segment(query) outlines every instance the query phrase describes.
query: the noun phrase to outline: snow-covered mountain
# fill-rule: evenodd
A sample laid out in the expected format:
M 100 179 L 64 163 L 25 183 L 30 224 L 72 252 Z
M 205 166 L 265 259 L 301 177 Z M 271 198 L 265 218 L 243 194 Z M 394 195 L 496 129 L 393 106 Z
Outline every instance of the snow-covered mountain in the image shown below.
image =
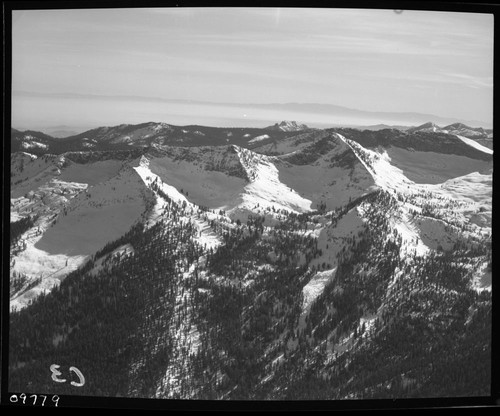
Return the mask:
M 334 128 L 326 131 L 337 132 L 355 141 L 366 148 L 375 149 L 379 147 L 390 148 L 399 148 L 411 151 L 416 151 L 463 156 L 471 159 L 489 161 L 491 160 L 492 151 L 484 146 L 480 145 L 475 140 L 468 140 L 462 136 L 440 132 L 417 131 L 413 132 L 391 129 L 375 131 L 366 130 L 362 131 L 350 128 Z
M 491 137 L 492 131 L 488 131 L 480 127 L 476 128 L 470 127 L 462 123 L 455 123 L 444 127 L 443 130 L 449 133 L 464 136 L 470 138 L 487 138 Z
M 491 150 L 493 149 L 493 130 L 489 129 L 483 129 L 482 127 L 474 128 L 468 126 L 461 123 L 454 123 L 443 128 L 447 133 L 456 135 L 460 137 L 465 137 L 469 139 L 473 140 L 477 143 Z
M 280 124 L 281 128 L 219 128 L 194 125 L 190 126 L 176 126 L 165 123 L 149 122 L 135 125 L 127 124 L 117 126 L 96 128 L 63 139 L 55 138 L 40 132 L 11 130 L 11 151 L 29 151 L 34 154 L 39 155 L 47 153 L 59 154 L 71 151 L 85 151 L 89 150 L 98 151 L 123 150 L 138 147 L 142 148 L 154 145 L 189 146 L 217 146 L 234 144 L 240 146 L 245 146 L 267 139 L 280 141 L 285 138 L 294 136 L 307 127 L 303 125 L 299 126 L 294 122 L 284 122 Z
M 37 155 L 46 153 L 59 154 L 70 151 L 83 151 L 90 150 L 99 151 L 122 150 L 134 147 L 148 147 L 154 144 L 178 146 L 217 146 L 233 144 L 244 147 L 253 146 L 270 143 L 277 143 L 301 135 L 313 134 L 323 131 L 318 129 L 312 129 L 304 124 L 298 124 L 294 121 L 283 121 L 267 128 L 221 128 L 201 126 L 176 126 L 165 123 L 150 122 L 134 125 L 126 124 L 110 127 L 101 127 L 62 139 L 56 138 L 40 132 L 29 131 L 21 132 L 12 128 L 11 135 L 11 152 L 27 151 Z M 369 130 L 386 132 L 391 131 L 404 132 L 409 135 L 420 133 L 439 133 L 467 137 L 492 150 L 493 131 L 480 128 L 472 128 L 460 123 L 456 123 L 442 128 L 433 123 L 429 122 L 417 127 L 405 128 L 389 128 L 382 125 L 360 129 L 363 133 Z
M 299 130 L 215 128 L 148 123 L 97 129 L 70 139 L 80 147 L 62 153 L 14 151 L 11 156 L 11 285 L 10 384 L 12 391 L 44 391 L 65 394 L 190 399 L 342 399 L 486 395 L 490 385 L 492 152 L 466 136 L 437 130 L 432 124 L 417 131 L 385 129 L 375 131 L 344 128 Z M 46 380 L 43 370 L 58 358 L 88 374 L 91 381 L 80 389 Z
M 462 123 L 456 123 L 448 125 L 442 128 L 431 122 L 429 122 L 419 126 L 406 129 L 407 133 L 426 132 L 443 133 L 468 138 L 491 150 L 493 147 L 493 130 L 486 130 L 481 127 L 475 128 L 466 125 Z
M 292 131 L 296 131 L 307 130 L 309 129 L 308 125 L 302 124 L 298 125 L 296 121 L 287 121 L 285 120 L 272 126 L 267 127 L 268 130 Z

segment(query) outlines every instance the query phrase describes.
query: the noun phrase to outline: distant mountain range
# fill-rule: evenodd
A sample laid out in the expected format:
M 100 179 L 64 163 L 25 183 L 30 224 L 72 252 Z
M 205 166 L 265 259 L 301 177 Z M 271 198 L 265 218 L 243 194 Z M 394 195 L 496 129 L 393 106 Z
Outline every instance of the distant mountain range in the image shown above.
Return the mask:
M 44 129 L 45 133 L 52 136 L 52 137 L 59 138 L 64 138 L 72 136 L 79 134 L 82 130 L 87 130 L 85 129 L 78 129 L 78 130 L 69 126 L 63 125 L 61 126 L 55 126 L 49 127 Z
M 482 145 L 491 149 L 493 148 L 493 129 L 483 129 L 482 127 L 474 128 L 461 123 L 456 123 L 448 125 L 442 128 L 432 122 L 428 122 L 419 126 L 407 129 L 407 132 L 411 133 L 418 132 L 433 132 L 451 134 L 461 136 L 472 139 Z
M 333 122 L 336 119 L 341 119 L 372 120 L 385 121 L 385 123 L 407 125 L 420 124 L 430 120 L 435 123 L 442 124 L 449 124 L 465 122 L 472 125 L 480 126 L 487 124 L 483 121 L 473 120 L 462 120 L 455 118 L 438 116 L 430 114 L 411 112 L 391 112 L 358 110 L 331 104 L 303 103 L 286 103 L 282 104 L 233 104 L 236 106 L 274 110 L 284 110 L 300 114 L 304 113 L 325 114 L 330 115 Z
M 189 126 L 176 126 L 165 123 L 159 123 L 153 122 L 137 124 L 126 124 L 110 127 L 101 127 L 89 130 L 82 133 L 61 139 L 50 136 L 44 133 L 29 130 L 22 132 L 15 129 L 11 129 L 11 152 L 24 151 L 39 155 L 47 153 L 60 154 L 68 151 L 105 150 L 124 150 L 133 147 L 147 147 L 154 144 L 163 145 L 186 146 L 212 146 L 233 144 L 240 145 L 245 145 L 270 138 L 272 135 L 273 140 L 279 140 L 311 129 L 305 125 L 299 125 L 294 121 L 289 122 L 285 121 L 265 128 L 219 128 L 193 125 Z
M 428 122 L 419 126 L 407 129 L 408 132 L 422 131 L 443 132 L 443 133 L 458 134 L 468 137 L 487 138 L 491 138 L 493 130 L 492 129 L 474 128 L 466 125 L 462 123 L 457 123 L 451 124 L 442 128 L 435 124 L 436 123 Z
M 86 101 L 91 100 L 104 103 L 119 102 L 135 103 L 139 105 L 152 104 L 154 108 L 168 103 L 170 108 L 176 106 L 193 106 L 197 108 L 205 107 L 207 113 L 226 114 L 232 125 L 241 125 L 242 121 L 255 128 L 270 119 L 300 119 L 305 121 L 308 125 L 323 128 L 337 126 L 359 126 L 383 123 L 387 125 L 406 126 L 419 125 L 429 121 L 441 125 L 448 125 L 456 123 L 462 123 L 472 126 L 493 127 L 488 120 L 468 120 L 415 112 L 370 111 L 350 108 L 334 104 L 314 103 L 238 103 L 214 102 L 156 97 L 132 96 L 116 96 L 64 93 L 37 93 L 21 91 L 15 91 L 13 95 L 25 97 L 44 98 L 55 100 L 69 100 Z M 63 128 L 49 128 L 53 130 L 79 130 L 75 127 L 64 126 Z M 48 128 L 40 128 L 43 130 L 49 133 Z
M 126 124 L 110 127 L 101 127 L 89 130 L 82 133 L 64 138 L 57 138 L 44 133 L 30 130 L 24 131 L 11 129 L 11 152 L 24 151 L 39 155 L 47 153 L 59 154 L 70 151 L 84 151 L 129 150 L 133 147 L 148 147 L 152 145 L 195 146 L 216 146 L 232 144 L 251 148 L 263 143 L 276 142 L 306 132 L 317 130 L 295 121 L 284 121 L 264 128 L 222 128 L 193 125 L 189 126 L 176 126 L 165 123 L 152 122 L 137 124 Z M 376 132 L 382 143 L 395 137 L 413 137 L 418 134 L 429 133 L 438 133 L 444 136 L 461 136 L 489 149 L 493 149 L 493 130 L 472 127 L 459 123 L 451 124 L 442 128 L 430 121 L 417 127 L 403 127 L 395 128 L 380 124 L 371 128 L 355 128 L 356 131 Z M 334 132 L 346 128 L 333 128 Z

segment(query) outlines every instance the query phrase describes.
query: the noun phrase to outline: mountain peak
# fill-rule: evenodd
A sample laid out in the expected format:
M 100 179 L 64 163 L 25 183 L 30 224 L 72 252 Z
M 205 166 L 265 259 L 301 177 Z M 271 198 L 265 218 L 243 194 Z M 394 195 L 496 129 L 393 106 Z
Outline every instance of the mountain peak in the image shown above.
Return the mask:
M 452 129 L 450 128 L 459 129 L 470 129 L 472 128 L 462 123 L 454 123 L 449 125 L 443 128 L 448 129 Z
M 435 127 L 439 127 L 438 125 L 433 122 L 427 122 L 420 126 L 422 128 Z
M 406 131 L 410 133 L 419 132 L 442 132 L 442 130 L 439 126 L 432 122 L 428 122 L 423 124 L 416 127 L 412 127 Z
M 295 121 L 289 121 L 285 120 L 278 123 L 274 125 L 266 128 L 271 130 L 292 131 L 296 131 L 305 130 L 309 128 L 308 126 L 304 124 L 300 124 L 300 125 Z
M 487 132 L 481 127 L 471 127 L 462 123 L 453 123 L 443 128 L 453 133 L 454 134 L 460 134 L 466 136 L 470 135 L 475 136 L 486 136 L 487 138 Z

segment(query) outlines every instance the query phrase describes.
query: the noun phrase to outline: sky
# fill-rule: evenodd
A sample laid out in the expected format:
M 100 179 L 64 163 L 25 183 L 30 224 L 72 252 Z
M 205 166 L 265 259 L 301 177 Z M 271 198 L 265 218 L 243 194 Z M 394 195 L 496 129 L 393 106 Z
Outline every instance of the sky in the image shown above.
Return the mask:
M 12 126 L 19 128 L 42 129 L 51 126 L 63 126 L 78 129 L 109 125 L 155 121 L 181 125 L 198 124 L 231 126 L 270 121 L 277 122 L 289 115 L 278 111 L 254 111 L 230 104 L 303 103 L 332 104 L 365 111 L 414 112 L 481 122 L 490 128 L 493 116 L 493 15 L 470 13 L 349 9 L 237 8 L 177 8 L 133 9 L 32 10 L 12 11 Z M 298 122 L 327 123 L 348 122 L 328 115 L 296 114 Z M 220 103 L 216 105 L 181 102 L 177 100 Z

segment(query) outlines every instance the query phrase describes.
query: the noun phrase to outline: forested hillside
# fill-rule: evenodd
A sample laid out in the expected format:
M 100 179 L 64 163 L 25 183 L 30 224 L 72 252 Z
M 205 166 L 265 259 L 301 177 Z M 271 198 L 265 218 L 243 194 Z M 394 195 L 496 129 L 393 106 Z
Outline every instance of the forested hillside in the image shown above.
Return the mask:
M 466 265 L 468 260 L 487 254 L 481 245 L 429 256 L 400 257 L 402 238 L 390 225 L 387 213 L 398 208 L 398 199 L 380 190 L 328 215 L 317 213 L 299 216 L 281 211 L 282 221 L 273 226 L 266 225 L 265 216 L 250 217 L 246 223 L 210 221 L 222 244 L 209 250 L 194 241 L 195 226 L 179 221 L 189 208 L 179 206 L 153 184 L 152 188 L 164 202 L 163 218 L 149 229 L 137 224 L 124 237 L 101 250 L 84 267 L 69 275 L 60 286 L 11 318 L 10 383 L 11 390 L 111 396 L 210 399 L 324 399 L 414 397 L 485 395 L 489 393 L 490 368 L 491 294 L 486 291 L 478 293 L 470 287 L 471 272 Z M 323 220 L 333 230 L 349 212 L 362 217 L 364 226 L 343 243 L 338 255 L 335 278 L 330 280 L 308 310 L 303 310 L 304 288 L 316 272 L 333 267 L 320 261 L 312 268 L 306 266 L 323 255 L 316 241 L 307 231 Z M 79 389 L 67 383 L 54 384 L 49 369 L 52 364 L 60 364 L 62 372 L 75 365 L 85 376 L 85 385 Z M 114 253 L 126 244 L 134 248 L 126 256 Z M 209 211 L 199 206 L 196 215 L 202 218 Z

